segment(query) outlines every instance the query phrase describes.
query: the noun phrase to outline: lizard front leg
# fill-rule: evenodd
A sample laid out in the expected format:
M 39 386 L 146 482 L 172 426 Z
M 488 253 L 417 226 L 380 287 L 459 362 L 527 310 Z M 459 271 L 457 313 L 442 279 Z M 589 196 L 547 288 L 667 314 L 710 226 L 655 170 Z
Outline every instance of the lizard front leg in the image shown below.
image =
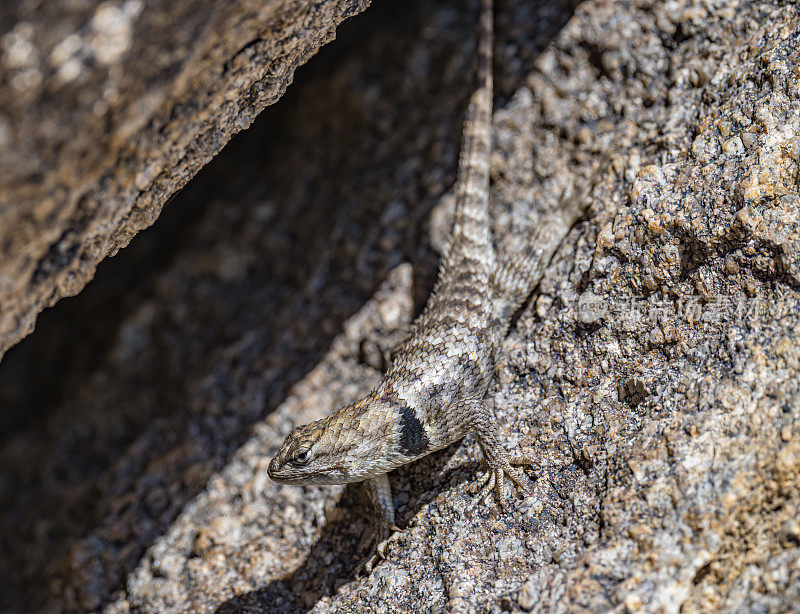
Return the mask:
M 376 543 L 376 552 L 367 558 L 363 566 L 367 574 L 371 573 L 373 567 L 379 559 L 385 558 L 385 549 L 391 538 L 394 531 L 400 531 L 395 522 L 395 514 L 390 485 L 387 474 L 385 473 L 366 481 L 367 489 L 371 500 L 379 516 Z

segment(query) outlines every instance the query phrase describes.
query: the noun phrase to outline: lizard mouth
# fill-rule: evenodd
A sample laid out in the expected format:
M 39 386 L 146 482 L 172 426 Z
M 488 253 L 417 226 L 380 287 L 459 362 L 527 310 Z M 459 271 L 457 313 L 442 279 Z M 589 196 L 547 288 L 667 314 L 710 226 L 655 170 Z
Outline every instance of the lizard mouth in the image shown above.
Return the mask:
M 273 481 L 281 483 L 293 483 L 302 480 L 304 476 L 298 475 L 292 471 L 292 469 L 285 466 L 282 466 L 277 457 L 271 460 L 267 469 L 267 474 Z
M 267 470 L 268 476 L 275 482 L 287 484 L 342 484 L 348 480 L 342 477 L 347 475 L 341 468 L 336 466 L 328 467 L 317 467 L 312 471 L 305 471 L 301 468 L 294 467 L 281 464 L 277 458 L 273 458 L 269 464 Z
M 308 477 L 310 476 L 299 475 L 290 471 L 282 470 L 279 469 L 273 470 L 268 469 L 267 474 L 274 482 L 285 484 L 302 484 L 313 483 L 313 480 Z

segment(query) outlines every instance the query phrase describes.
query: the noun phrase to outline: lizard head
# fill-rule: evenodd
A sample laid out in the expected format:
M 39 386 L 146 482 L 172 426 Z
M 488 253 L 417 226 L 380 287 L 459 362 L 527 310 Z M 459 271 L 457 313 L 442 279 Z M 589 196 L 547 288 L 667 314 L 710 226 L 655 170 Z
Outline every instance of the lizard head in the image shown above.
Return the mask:
M 268 474 L 271 479 L 279 483 L 296 484 L 342 484 L 360 480 L 353 472 L 358 464 L 353 461 L 359 456 L 351 454 L 352 450 L 356 446 L 345 438 L 336 435 L 336 429 L 330 429 L 327 419 L 294 428 L 287 436 L 280 449 L 268 466 Z
M 279 450 L 268 466 L 268 476 L 276 482 L 291 484 L 342 484 L 360 481 L 371 476 L 376 467 L 382 464 L 385 456 L 384 446 L 388 440 L 385 431 L 394 430 L 394 420 L 387 420 L 384 416 L 392 416 L 379 400 L 368 397 L 343 408 L 324 419 L 294 428 L 287 436 Z
M 324 432 L 324 428 L 319 421 L 310 424 L 296 427 L 287 436 L 278 452 L 268 465 L 268 475 L 272 480 L 282 483 L 327 483 L 317 480 L 325 475 L 328 464 L 325 459 L 326 455 L 321 442 Z

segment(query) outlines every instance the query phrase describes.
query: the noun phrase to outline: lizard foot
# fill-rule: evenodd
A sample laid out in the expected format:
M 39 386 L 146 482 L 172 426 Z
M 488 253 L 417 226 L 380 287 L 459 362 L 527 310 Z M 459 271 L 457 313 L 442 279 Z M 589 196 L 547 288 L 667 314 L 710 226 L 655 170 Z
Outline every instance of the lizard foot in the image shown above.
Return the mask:
M 526 465 L 534 465 L 536 462 L 525 457 L 515 457 L 505 462 L 502 466 L 490 467 L 485 476 L 481 479 L 480 486 L 480 491 L 472 507 L 476 506 L 482 502 L 489 503 L 488 499 L 493 491 L 498 509 L 502 510 L 505 496 L 504 490 L 504 478 L 509 478 L 514 485 L 526 494 L 530 494 L 530 491 L 526 485 L 520 473 L 513 468 L 513 466 Z
M 394 540 L 400 534 L 401 530 L 396 524 L 392 523 L 380 527 L 377 538 L 377 542 L 374 553 L 365 560 L 361 566 L 368 576 L 374 567 L 380 560 L 385 559 L 385 554 L 386 548 L 390 542 Z

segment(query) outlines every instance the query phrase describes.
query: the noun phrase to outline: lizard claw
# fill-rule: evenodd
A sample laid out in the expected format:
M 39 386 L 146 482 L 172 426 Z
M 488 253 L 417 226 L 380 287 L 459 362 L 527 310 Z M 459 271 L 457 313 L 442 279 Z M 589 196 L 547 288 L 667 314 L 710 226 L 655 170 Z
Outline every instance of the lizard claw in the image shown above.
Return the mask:
M 381 560 L 386 557 L 381 553 L 380 543 L 372 555 L 367 557 L 362 563 L 360 567 L 363 571 L 365 575 L 370 575 L 375 565 Z
M 371 573 L 375 565 L 381 560 L 386 559 L 386 549 L 389 543 L 395 540 L 402 530 L 394 522 L 379 529 L 378 538 L 374 553 L 365 560 L 362 566 L 367 576 Z

